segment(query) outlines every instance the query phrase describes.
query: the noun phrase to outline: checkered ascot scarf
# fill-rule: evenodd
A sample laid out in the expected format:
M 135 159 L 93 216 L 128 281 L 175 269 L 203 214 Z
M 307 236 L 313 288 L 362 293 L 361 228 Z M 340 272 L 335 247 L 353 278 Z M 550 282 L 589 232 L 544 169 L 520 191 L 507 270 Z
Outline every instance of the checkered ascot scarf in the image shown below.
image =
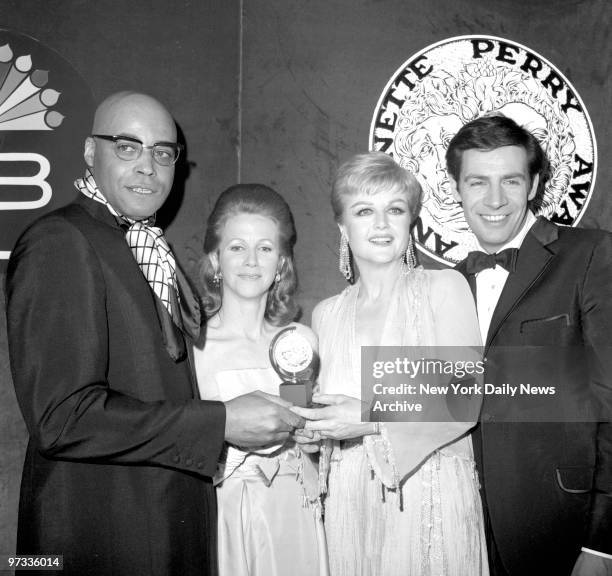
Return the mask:
M 198 303 L 190 288 L 187 280 L 177 266 L 174 256 L 164 236 L 161 228 L 153 226 L 154 218 L 138 221 L 119 214 L 101 193 L 89 168 L 83 178 L 77 179 L 74 184 L 79 191 L 87 197 L 105 205 L 111 214 L 127 227 L 126 240 L 146 280 L 176 326 L 196 340 L 199 338 L 200 326 L 200 312 Z M 160 318 L 168 351 L 175 361 L 185 356 L 184 343 L 177 342 L 164 324 L 164 319 Z

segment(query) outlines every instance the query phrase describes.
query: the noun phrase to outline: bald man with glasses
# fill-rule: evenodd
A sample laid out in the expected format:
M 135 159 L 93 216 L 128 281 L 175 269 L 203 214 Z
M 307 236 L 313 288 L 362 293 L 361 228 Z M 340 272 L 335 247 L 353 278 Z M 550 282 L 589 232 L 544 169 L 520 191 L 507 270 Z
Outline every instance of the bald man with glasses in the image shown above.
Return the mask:
M 18 401 L 30 435 L 22 479 L 17 542 L 17 554 L 63 555 L 63 575 L 203 575 L 216 573 L 216 501 L 210 479 L 225 441 L 246 448 L 281 442 L 302 422 L 278 400 L 256 392 L 224 403 L 198 400 L 189 360 L 190 340 L 199 341 L 202 322 L 198 302 L 153 217 L 171 192 L 175 164 L 181 152 L 173 119 L 161 104 L 147 95 L 123 92 L 107 98 L 97 109 L 91 135 L 85 143 L 86 174 L 74 182 L 80 193 L 76 201 L 39 219 L 21 236 L 12 254 L 7 273 L 7 315 L 11 368 Z

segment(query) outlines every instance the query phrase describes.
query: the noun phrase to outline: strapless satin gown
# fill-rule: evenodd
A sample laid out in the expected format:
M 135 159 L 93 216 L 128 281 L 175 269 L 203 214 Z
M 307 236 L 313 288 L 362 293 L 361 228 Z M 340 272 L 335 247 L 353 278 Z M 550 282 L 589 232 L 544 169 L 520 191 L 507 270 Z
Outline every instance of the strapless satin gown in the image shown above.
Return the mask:
M 326 554 L 321 515 L 316 504 L 308 503 L 301 480 L 306 457 L 292 443 L 255 452 L 246 452 L 231 446 L 226 447 L 215 478 L 218 502 L 218 548 L 220 576 L 309 576 L 321 574 L 320 563 L 326 564 Z M 257 389 L 278 396 L 279 379 L 272 368 L 248 368 L 250 369 L 208 371 L 205 379 L 198 378 L 202 398 L 225 401 Z

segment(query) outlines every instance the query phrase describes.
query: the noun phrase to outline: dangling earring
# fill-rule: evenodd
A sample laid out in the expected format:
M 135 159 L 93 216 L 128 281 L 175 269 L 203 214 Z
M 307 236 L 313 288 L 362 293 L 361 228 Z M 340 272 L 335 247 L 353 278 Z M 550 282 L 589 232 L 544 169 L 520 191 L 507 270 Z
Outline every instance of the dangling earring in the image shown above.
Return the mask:
M 352 268 L 351 266 L 348 239 L 344 230 L 341 230 L 340 246 L 339 253 L 339 269 L 342 274 L 349 283 L 352 279 Z
M 408 275 L 417 265 L 417 263 L 414 246 L 414 241 L 412 235 L 410 235 L 408 245 L 406 250 L 404 256 L 402 263 L 402 268 L 401 273 L 404 275 Z
M 219 287 L 222 279 L 222 275 L 219 271 L 215 271 L 213 278 L 213 284 L 217 287 Z
M 273 284 L 273 288 L 277 288 L 281 279 L 281 272 L 284 268 L 286 263 L 285 257 L 281 257 L 277 266 L 277 270 L 275 275 Z

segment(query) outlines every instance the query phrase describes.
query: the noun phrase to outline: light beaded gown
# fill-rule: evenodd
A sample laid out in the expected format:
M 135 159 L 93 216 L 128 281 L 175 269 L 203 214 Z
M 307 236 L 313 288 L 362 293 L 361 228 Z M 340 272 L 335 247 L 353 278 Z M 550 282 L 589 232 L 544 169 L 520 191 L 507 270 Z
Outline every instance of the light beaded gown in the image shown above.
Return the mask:
M 322 521 L 317 502 L 312 502 L 316 497 L 316 490 L 312 490 L 310 499 L 304 486 L 305 480 L 314 487 L 316 483 L 316 470 L 308 458 L 290 443 L 255 452 L 246 452 L 227 445 L 214 480 L 217 489 L 218 509 L 218 537 L 219 571 L 221 576 L 284 576 L 289 574 L 300 576 L 324 575 L 325 571 L 320 569 L 320 561 L 326 566 L 326 554 Z M 235 369 L 212 368 L 203 361 L 203 353 L 195 349 L 195 365 L 201 397 L 205 399 L 226 401 L 258 389 L 277 396 L 280 379 L 271 367 Z
M 382 424 L 382 434 L 328 444 L 322 454 L 322 475 L 328 473 L 325 524 L 332 576 L 487 576 L 488 570 L 481 504 L 469 430 L 475 423 L 452 422 L 416 423 L 395 422 Z M 473 300 L 466 281 L 455 271 L 428 271 L 418 269 L 398 278 L 380 339 L 380 345 L 428 346 L 481 346 Z M 323 303 L 317 316 L 321 369 L 320 384 L 322 393 L 344 394 L 360 398 L 360 350 L 355 333 L 356 302 L 360 287 L 359 282 Z

